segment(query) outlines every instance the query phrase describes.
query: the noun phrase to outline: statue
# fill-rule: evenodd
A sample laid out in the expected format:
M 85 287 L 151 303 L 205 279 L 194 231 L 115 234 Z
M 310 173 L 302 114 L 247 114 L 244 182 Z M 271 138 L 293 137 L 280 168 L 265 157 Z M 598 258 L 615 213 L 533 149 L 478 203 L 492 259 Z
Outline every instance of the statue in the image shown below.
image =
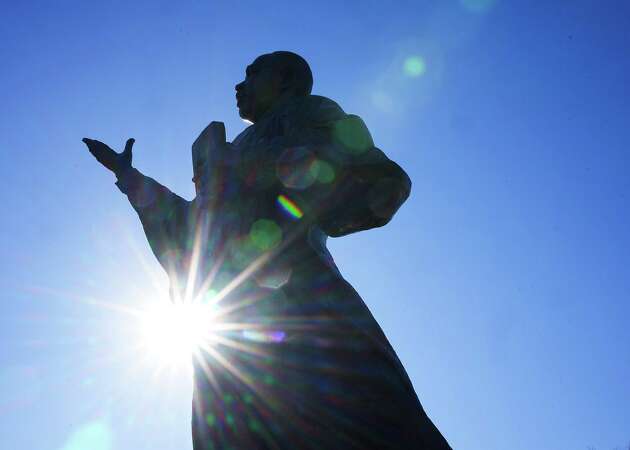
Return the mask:
M 247 68 L 245 80 L 235 86 L 239 116 L 252 123 L 231 142 L 226 142 L 224 124 L 212 121 L 191 147 L 196 198 L 189 202 L 132 167 L 132 138 L 120 154 L 97 140 L 83 139 L 94 157 L 117 176 L 117 185 L 137 212 L 152 250 L 169 276 L 173 301 L 215 295 L 219 296 L 224 326 L 211 347 L 200 349 L 194 361 L 194 386 L 192 428 L 194 449 L 450 449 L 449 445 L 424 412 L 405 370 L 384 334 L 357 292 L 343 279 L 326 247 L 327 236 L 338 236 L 385 225 L 409 195 L 411 183 L 405 172 L 376 147 L 362 119 L 345 113 L 333 100 L 311 94 L 313 79 L 307 61 L 293 53 L 280 51 L 260 56 Z

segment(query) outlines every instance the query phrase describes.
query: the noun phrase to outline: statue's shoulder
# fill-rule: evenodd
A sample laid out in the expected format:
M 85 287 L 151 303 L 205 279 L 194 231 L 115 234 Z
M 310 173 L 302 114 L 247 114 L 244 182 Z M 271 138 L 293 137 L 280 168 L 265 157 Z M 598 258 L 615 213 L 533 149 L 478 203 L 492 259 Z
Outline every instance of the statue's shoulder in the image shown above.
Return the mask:
M 290 114 L 301 122 L 307 122 L 313 125 L 331 123 L 343 119 L 346 115 L 343 109 L 333 100 L 323 96 L 315 95 L 308 95 L 299 98 L 293 103 Z

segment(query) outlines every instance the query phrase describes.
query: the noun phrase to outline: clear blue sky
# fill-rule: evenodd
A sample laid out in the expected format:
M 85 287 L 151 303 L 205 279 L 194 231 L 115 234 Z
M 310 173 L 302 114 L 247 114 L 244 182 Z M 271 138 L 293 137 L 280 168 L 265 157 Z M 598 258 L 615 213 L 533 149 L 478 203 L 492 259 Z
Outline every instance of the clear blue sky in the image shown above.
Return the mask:
M 279 49 L 297 51 L 310 61 L 315 77 L 314 93 L 328 96 L 365 120 L 378 146 L 407 170 L 414 183 L 411 197 L 387 227 L 329 241 L 338 265 L 369 305 L 405 364 L 423 405 L 455 449 L 612 449 L 630 442 L 630 213 L 628 193 L 630 186 L 630 5 L 623 1 L 556 1 L 458 0 L 387 2 L 234 2 L 195 2 L 4 2 L 0 33 L 0 167 L 1 189 L 0 440 L 1 449 L 64 450 L 190 450 L 190 379 L 184 368 L 156 372 L 155 362 L 138 350 L 138 324 L 123 309 L 152 303 L 165 294 L 166 278 L 152 257 L 135 214 L 109 174 L 95 162 L 81 141 L 84 136 L 100 139 L 121 150 L 126 138 L 135 136 L 134 165 L 190 199 L 193 194 L 190 145 L 210 120 L 224 120 L 230 139 L 245 127 L 235 110 L 234 85 L 242 79 L 245 66 L 259 54 Z

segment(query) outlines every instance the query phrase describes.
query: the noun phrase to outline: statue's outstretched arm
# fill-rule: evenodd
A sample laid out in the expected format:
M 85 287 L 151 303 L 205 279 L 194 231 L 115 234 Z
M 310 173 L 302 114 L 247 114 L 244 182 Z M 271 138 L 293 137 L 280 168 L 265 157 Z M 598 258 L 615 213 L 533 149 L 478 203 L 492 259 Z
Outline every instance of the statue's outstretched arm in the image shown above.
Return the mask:
M 118 153 L 102 142 L 84 137 L 83 141 L 92 155 L 106 168 L 116 175 L 118 188 L 127 196 L 131 204 L 138 214 L 152 250 L 167 272 L 178 269 L 185 255 L 186 244 L 189 234 L 189 225 L 191 210 L 191 203 L 173 193 L 167 188 L 151 178 L 144 175 L 132 166 L 132 149 L 135 139 L 128 139 L 123 152 Z

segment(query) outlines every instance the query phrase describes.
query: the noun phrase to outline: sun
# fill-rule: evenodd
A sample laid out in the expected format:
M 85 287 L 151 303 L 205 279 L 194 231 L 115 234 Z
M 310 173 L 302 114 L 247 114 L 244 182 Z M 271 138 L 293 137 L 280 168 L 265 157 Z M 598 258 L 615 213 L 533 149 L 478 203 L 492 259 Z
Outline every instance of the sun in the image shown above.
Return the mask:
M 194 303 L 179 303 L 165 302 L 144 312 L 141 317 L 142 347 L 162 365 L 191 364 L 192 356 L 200 346 L 207 345 L 212 339 L 212 334 L 217 318 L 216 307 L 210 304 Z

